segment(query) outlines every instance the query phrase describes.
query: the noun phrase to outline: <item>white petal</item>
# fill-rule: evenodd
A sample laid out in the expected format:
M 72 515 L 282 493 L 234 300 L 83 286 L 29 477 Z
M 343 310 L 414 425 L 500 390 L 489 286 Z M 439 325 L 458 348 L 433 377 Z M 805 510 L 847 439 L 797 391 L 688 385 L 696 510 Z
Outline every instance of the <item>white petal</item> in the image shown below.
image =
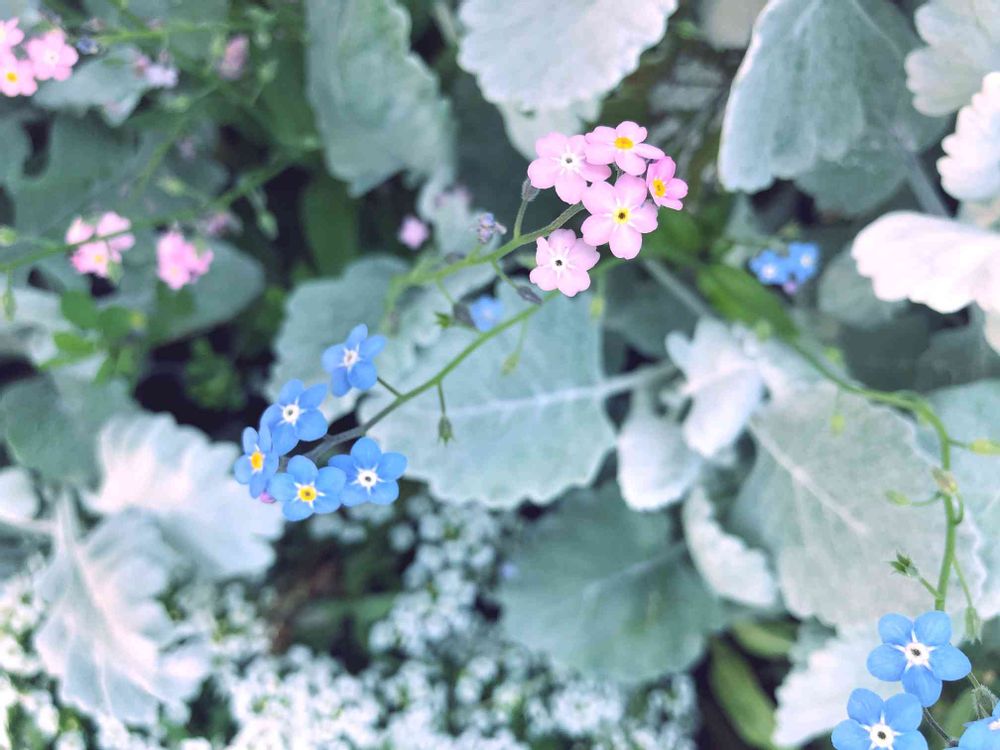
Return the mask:
M 973 97 L 971 103 L 959 112 L 955 134 L 945 138 L 942 143 L 946 155 L 939 160 L 937 165 L 941 175 L 944 189 L 956 198 L 965 201 L 988 201 L 1000 195 L 1000 71 L 988 75 L 984 78 L 982 90 Z

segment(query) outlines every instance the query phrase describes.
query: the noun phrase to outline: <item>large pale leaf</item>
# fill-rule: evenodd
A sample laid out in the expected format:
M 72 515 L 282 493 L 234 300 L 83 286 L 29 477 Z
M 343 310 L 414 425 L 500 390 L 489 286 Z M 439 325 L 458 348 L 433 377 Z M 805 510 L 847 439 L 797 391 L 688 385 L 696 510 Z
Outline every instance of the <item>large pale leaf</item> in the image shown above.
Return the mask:
M 913 112 L 904 82 L 903 57 L 917 42 L 905 18 L 885 0 L 771 0 L 756 22 L 751 45 L 734 82 L 724 121 L 719 161 L 720 177 L 727 188 L 753 192 L 767 187 L 777 178 L 795 178 L 846 159 L 891 132 L 898 148 L 916 150 L 934 135 L 937 124 Z
M 165 543 L 150 518 L 135 512 L 119 514 L 104 521 L 83 540 L 71 511 L 64 503 L 58 515 L 55 555 L 39 581 L 38 593 L 47 604 L 44 622 L 34 635 L 34 645 L 47 672 L 59 681 L 60 700 L 90 715 L 109 715 L 131 724 L 154 725 L 161 705 L 177 710 L 190 698 L 211 666 L 207 649 L 199 641 L 182 643 L 183 635 L 157 599 L 169 584 L 171 567 L 180 561 Z
M 1000 0 L 930 0 L 916 11 L 915 19 L 919 35 L 930 45 L 911 52 L 906 60 L 907 84 L 913 93 L 915 109 L 929 115 L 942 115 L 950 113 L 965 105 L 979 88 L 983 76 L 992 71 L 1000 70 Z
M 307 94 L 316 114 L 327 166 L 333 175 L 349 183 L 351 192 L 360 195 L 403 169 L 420 178 L 451 169 L 453 132 L 449 104 L 440 94 L 437 78 L 410 48 L 408 12 L 395 0 L 310 0 L 306 3 L 309 37 L 307 56 Z
M 766 4 L 767 0 L 703 0 L 699 16 L 702 28 L 708 41 L 715 47 L 721 49 L 741 49 L 746 47 L 749 42 L 754 21 Z
M 842 324 L 862 329 L 873 329 L 889 322 L 905 308 L 905 302 L 899 300 L 892 302 L 881 300 L 874 295 L 871 282 L 859 274 L 854 261 L 849 252 L 842 252 L 826 265 L 818 285 L 818 308 Z
M 880 643 L 876 628 L 877 616 L 887 609 L 872 610 L 869 623 L 852 628 L 837 636 L 827 636 L 818 632 L 818 628 L 805 626 L 800 629 L 800 636 L 793 653 L 793 668 L 777 689 L 776 731 L 772 739 L 780 747 L 796 747 L 830 731 L 844 718 L 848 699 L 854 688 L 871 689 L 885 698 L 899 691 L 897 685 L 879 681 L 868 673 L 866 666 L 867 655 Z
M 987 311 L 1000 310 L 1000 234 L 950 219 L 903 211 L 886 214 L 868 226 L 856 237 L 851 251 L 861 274 L 872 279 L 875 294 L 879 299 L 890 301 L 906 299 L 924 304 L 939 312 L 954 312 L 974 302 Z
M 843 627 L 871 621 L 874 613 L 896 611 L 914 616 L 933 604 L 927 592 L 914 581 L 901 580 L 887 564 L 899 551 L 911 556 L 917 568 L 932 576 L 940 565 L 945 535 L 945 516 L 940 506 L 898 507 L 885 498 L 890 489 L 918 501 L 931 497 L 936 490 L 930 458 L 916 445 L 914 425 L 886 407 L 874 406 L 860 397 L 838 393 L 832 385 L 822 385 L 775 401 L 752 419 L 751 430 L 759 448 L 756 463 L 738 498 L 739 515 L 755 518 L 760 534 L 776 562 L 779 585 L 789 611 L 801 618 L 814 616 L 826 624 Z M 982 590 L 985 571 L 977 553 L 981 535 L 968 522 L 960 527 L 958 547 L 974 597 Z M 835 432 L 830 423 L 834 414 L 843 415 L 843 430 Z M 949 607 L 961 607 L 961 595 L 949 598 Z
M 983 313 L 973 307 L 970 311 L 970 324 L 960 328 L 950 328 L 935 333 L 930 340 L 930 344 L 917 363 L 915 387 L 921 391 L 947 386 L 956 385 L 989 377 L 995 378 L 1000 377 L 1000 355 L 990 347 L 983 334 Z
M 689 550 L 696 567 L 706 581 L 719 596 L 751 607 L 770 607 L 777 602 L 777 586 L 766 556 L 759 550 L 749 548 L 741 538 L 726 531 L 716 519 L 714 506 L 703 488 L 697 486 L 685 500 L 682 512 L 683 529 Z
M 9 320 L 5 315 L 0 317 L 0 353 L 25 357 L 35 364 L 40 364 L 52 358 L 58 351 L 51 336 L 58 330 L 66 330 L 70 327 L 61 314 L 59 297 L 55 293 L 26 287 L 14 287 L 13 294 L 15 307 L 13 316 Z
M 651 396 L 644 391 L 637 391 L 634 396 L 628 417 L 623 424 L 617 440 L 618 470 L 618 483 L 624 500 L 635 510 L 652 510 L 668 506 L 680 500 L 695 481 L 703 462 L 702 458 L 685 443 L 680 425 L 668 416 L 657 413 Z
M 465 30 L 459 49 L 459 64 L 477 77 L 485 98 L 496 103 L 509 103 L 527 110 L 561 108 L 606 94 L 638 66 L 640 54 L 663 36 L 667 18 L 677 9 L 677 0 L 566 0 L 556 3 L 539 3 L 534 0 L 512 0 L 503 4 L 487 0 L 464 0 L 459 11 Z
M 498 106 L 503 118 L 506 131 L 511 142 L 526 159 L 532 160 L 536 158 L 535 143 L 537 139 L 553 131 L 569 134 L 583 133 L 583 124 L 595 120 L 600 110 L 600 100 L 595 99 L 574 103 L 562 108 L 543 108 L 527 111 L 510 104 Z
M 446 445 L 437 440 L 440 409 L 434 388 L 401 407 L 371 431 L 385 448 L 405 453 L 409 459 L 408 476 L 428 482 L 435 497 L 450 501 L 478 500 L 495 507 L 514 507 L 525 498 L 540 503 L 549 502 L 570 487 L 589 483 L 595 476 L 606 453 L 614 444 L 614 432 L 603 407 L 608 391 L 601 369 L 599 325 L 589 316 L 587 301 L 558 298 L 549 302 L 531 318 L 519 364 L 512 374 L 503 373 L 502 362 L 518 347 L 518 325 L 504 331 L 470 355 L 444 384 L 448 416 L 454 428 L 455 441 Z M 446 330 L 438 343 L 422 354 L 415 369 L 395 386 L 407 391 L 433 377 L 471 343 L 474 334 L 465 329 Z M 525 304 L 506 286 L 500 293 L 508 317 L 517 313 Z M 387 397 L 380 393 L 364 402 L 360 414 L 366 420 L 387 404 Z
M 170 415 L 137 414 L 113 419 L 101 430 L 98 445 L 98 457 L 103 479 L 95 493 L 86 495 L 86 505 L 97 514 L 112 515 L 130 508 L 142 508 L 155 519 L 165 539 L 192 567 L 196 575 L 210 579 L 262 574 L 273 561 L 272 541 L 280 535 L 284 524 L 277 506 L 262 505 L 250 499 L 245 488 L 232 477 L 231 468 L 240 451 L 237 446 L 227 443 L 212 443 L 197 429 L 177 425 Z
M 989 573 L 985 593 L 975 601 L 982 617 L 988 619 L 1000 613 L 1000 546 L 995 541 L 996 530 L 1000 528 L 1000 456 L 976 454 L 965 450 L 954 450 L 953 455 L 953 470 L 968 511 L 979 527 L 994 536 L 994 541 L 983 545 L 981 552 Z M 1000 378 L 933 391 L 928 397 L 953 438 L 963 442 L 986 439 L 1000 443 Z M 933 441 L 928 438 L 928 447 L 933 448 Z
M 510 561 L 515 572 L 500 586 L 504 631 L 532 649 L 547 653 L 558 663 L 593 674 L 628 681 L 639 681 L 688 668 L 702 655 L 707 635 L 723 626 L 722 607 L 683 558 L 683 547 L 671 541 L 670 519 L 662 514 L 641 514 L 630 511 L 610 484 L 600 489 L 570 493 L 560 506 L 530 527 Z
M 943 139 L 942 146 L 946 154 L 937 163 L 944 189 L 959 200 L 987 202 L 1000 196 L 1000 71 L 987 75 L 983 80 L 982 89 L 972 97 L 972 102 L 959 112 L 955 134 Z
M 30 141 L 19 119 L 6 116 L 7 112 L 3 112 L 5 118 L 0 124 L 0 142 L 5 143 L 4 148 L 0 153 L 0 185 L 6 183 L 9 178 L 19 175 L 24 161 L 30 152 Z

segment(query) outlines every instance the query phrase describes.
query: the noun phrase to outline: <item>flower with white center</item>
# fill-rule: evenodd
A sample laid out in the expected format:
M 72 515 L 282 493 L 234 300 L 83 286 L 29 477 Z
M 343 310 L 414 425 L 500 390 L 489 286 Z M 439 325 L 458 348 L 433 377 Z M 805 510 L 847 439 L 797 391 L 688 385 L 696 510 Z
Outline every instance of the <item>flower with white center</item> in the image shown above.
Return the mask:
M 338 455 L 331 458 L 328 464 L 343 471 L 347 478 L 342 497 L 344 505 L 353 506 L 368 502 L 385 505 L 394 502 L 399 494 L 398 479 L 405 473 L 407 461 L 404 455 L 397 453 L 382 453 L 375 441 L 370 438 L 365 437 L 358 440 L 351 449 L 350 455 Z
M 969 724 L 960 739 L 958 747 L 962 750 L 1000 750 L 1000 703 L 994 709 L 991 716 Z
M 293 449 L 299 440 L 306 441 L 317 440 L 325 434 L 328 428 L 327 421 L 318 408 L 326 396 L 327 388 L 326 384 L 319 384 L 306 389 L 302 380 L 294 379 L 284 385 L 279 393 L 276 403 L 269 406 L 262 415 L 261 425 L 270 431 L 274 449 L 278 455 L 283 455 Z
M 591 283 L 588 271 L 595 266 L 600 257 L 595 248 L 576 236 L 571 229 L 559 229 L 551 233 L 548 238 L 540 237 L 536 242 L 536 268 L 530 272 L 529 279 L 542 290 L 547 291 L 557 289 L 565 295 L 571 297 L 589 288 Z
M 331 390 L 336 397 L 344 396 L 353 388 L 363 391 L 371 389 L 377 381 L 377 370 L 373 360 L 382 351 L 386 343 L 385 337 L 380 335 L 369 336 L 367 325 L 361 324 L 352 329 L 346 340 L 325 350 L 322 355 L 322 366 L 331 376 Z
M 560 199 L 571 205 L 579 203 L 588 182 L 596 182 L 608 179 L 612 173 L 608 165 L 590 163 L 586 157 L 586 141 L 583 135 L 567 136 L 557 132 L 553 132 L 536 140 L 535 149 L 538 157 L 529 164 L 527 172 L 531 186 L 541 189 L 554 187 Z
M 853 691 L 848 702 L 847 711 L 849 718 L 838 725 L 832 735 L 832 743 L 837 750 L 927 750 L 927 742 L 918 730 L 922 719 L 921 703 L 913 696 L 907 693 L 897 694 L 885 702 L 871 690 L 859 689 Z

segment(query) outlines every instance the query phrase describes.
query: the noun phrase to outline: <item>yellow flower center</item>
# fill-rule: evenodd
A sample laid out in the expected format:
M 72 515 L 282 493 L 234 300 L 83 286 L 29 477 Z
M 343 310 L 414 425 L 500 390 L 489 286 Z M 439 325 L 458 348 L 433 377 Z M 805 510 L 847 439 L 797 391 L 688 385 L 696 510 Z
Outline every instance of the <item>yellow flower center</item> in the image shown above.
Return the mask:
M 628 150 L 633 148 L 634 142 L 630 139 L 626 137 L 622 136 L 616 138 L 614 142 L 615 148 L 622 150 Z
M 654 193 L 657 197 L 664 197 L 666 190 L 666 186 L 662 179 L 654 179 L 652 184 Z
M 254 472 L 258 472 L 261 471 L 264 465 L 264 454 L 259 450 L 255 450 L 250 457 L 250 463 Z
M 623 207 L 617 210 L 614 215 L 614 221 L 620 224 L 624 224 L 628 222 L 630 214 L 630 209 Z
M 15 84 L 18 80 L 18 74 L 12 70 L 7 71 L 5 76 L 7 81 Z
M 310 484 L 301 486 L 298 489 L 297 496 L 300 501 L 310 504 L 316 500 L 318 494 L 314 486 Z

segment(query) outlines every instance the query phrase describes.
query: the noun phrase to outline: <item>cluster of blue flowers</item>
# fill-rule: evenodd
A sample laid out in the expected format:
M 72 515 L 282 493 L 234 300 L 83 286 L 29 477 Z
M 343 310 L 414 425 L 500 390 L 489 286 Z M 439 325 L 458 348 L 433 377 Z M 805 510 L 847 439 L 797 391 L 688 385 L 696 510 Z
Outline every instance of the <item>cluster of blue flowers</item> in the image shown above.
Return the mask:
M 767 285 L 782 286 L 787 292 L 792 293 L 802 284 L 812 278 L 817 272 L 819 261 L 819 248 L 815 243 L 790 242 L 785 256 L 772 249 L 766 249 L 753 258 L 748 265 L 761 283 Z
M 879 620 L 878 630 L 883 643 L 871 652 L 867 661 L 868 671 L 878 679 L 889 682 L 901 682 L 905 692 L 884 701 L 871 690 L 859 689 L 852 692 L 847 708 L 849 718 L 838 725 L 831 736 L 836 750 L 927 750 L 927 741 L 919 731 L 923 709 L 932 706 L 940 697 L 943 681 L 960 680 L 971 673 L 971 664 L 965 654 L 951 644 L 952 630 L 949 615 L 933 610 L 911 620 L 899 614 L 887 614 Z M 972 750 L 1000 750 L 1000 721 L 988 718 L 969 725 L 958 746 Z M 994 715 L 1000 718 L 1000 708 Z
M 323 366 L 330 376 L 330 385 L 320 384 L 307 388 L 301 380 L 291 380 L 282 387 L 275 402 L 264 411 L 257 429 L 245 427 L 242 437 L 243 455 L 235 462 L 234 471 L 237 481 L 248 486 L 251 497 L 270 503 L 281 502 L 284 516 L 293 521 L 303 520 L 316 513 L 331 513 L 342 505 L 352 506 L 364 503 L 390 504 L 399 496 L 398 481 L 405 472 L 408 460 L 400 453 L 382 453 L 374 440 L 364 437 L 355 442 L 349 455 L 335 455 L 321 468 L 306 456 L 292 456 L 282 470 L 283 457 L 300 443 L 318 440 L 328 432 L 328 422 L 319 409 L 329 390 L 336 396 L 346 395 L 352 388 L 362 391 L 370 390 L 378 380 L 374 358 L 385 346 L 385 337 L 369 335 L 366 325 L 359 325 L 351 331 L 346 341 L 328 348 L 322 355 Z

